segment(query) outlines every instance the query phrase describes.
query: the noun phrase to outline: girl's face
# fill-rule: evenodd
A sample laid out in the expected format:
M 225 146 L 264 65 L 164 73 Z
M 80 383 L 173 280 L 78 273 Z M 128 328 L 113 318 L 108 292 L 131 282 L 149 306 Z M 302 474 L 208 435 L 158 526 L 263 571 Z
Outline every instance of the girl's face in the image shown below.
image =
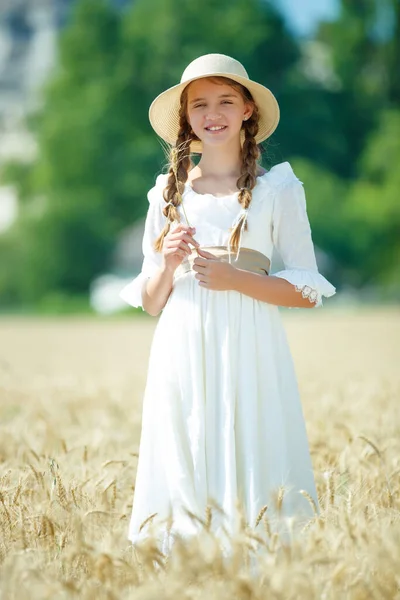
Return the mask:
M 194 132 L 204 145 L 216 146 L 229 144 L 233 142 L 237 143 L 244 119 L 249 118 L 252 113 L 252 107 L 250 103 L 246 103 L 240 93 L 225 83 L 218 84 L 204 78 L 193 81 L 188 87 L 187 108 L 187 118 Z

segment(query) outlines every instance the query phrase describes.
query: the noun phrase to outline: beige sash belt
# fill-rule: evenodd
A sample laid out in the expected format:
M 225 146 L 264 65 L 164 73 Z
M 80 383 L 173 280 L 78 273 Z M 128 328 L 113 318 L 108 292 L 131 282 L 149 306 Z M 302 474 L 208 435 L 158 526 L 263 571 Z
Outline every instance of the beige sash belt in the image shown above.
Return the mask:
M 230 253 L 231 260 L 229 261 L 229 255 L 227 247 L 223 246 L 211 246 L 209 247 L 201 247 L 200 249 L 210 253 L 220 260 L 225 262 L 230 262 L 237 268 L 265 275 L 269 275 L 270 265 L 270 260 L 261 252 L 251 249 L 241 247 L 237 260 L 235 251 Z M 176 278 L 192 270 L 194 261 L 198 257 L 196 249 L 192 249 L 192 254 L 187 257 L 175 271 L 175 278 Z

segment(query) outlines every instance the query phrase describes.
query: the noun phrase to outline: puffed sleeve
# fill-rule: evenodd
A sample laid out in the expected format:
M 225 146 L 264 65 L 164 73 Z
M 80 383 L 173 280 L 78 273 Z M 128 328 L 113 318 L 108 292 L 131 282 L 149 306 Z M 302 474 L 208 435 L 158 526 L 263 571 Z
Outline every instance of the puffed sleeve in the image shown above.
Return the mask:
M 285 279 L 295 286 L 296 291 L 301 292 L 303 297 L 308 297 L 309 301 L 317 307 L 323 306 L 322 296 L 330 297 L 336 293 L 336 288 L 324 277 L 319 273 L 316 260 L 310 225 L 307 213 L 305 193 L 302 182 L 296 177 L 289 163 L 280 164 L 280 180 L 277 184 L 274 202 L 272 240 L 283 261 L 285 269 L 270 275 Z
M 162 174 L 158 176 L 154 187 L 149 190 L 148 195 L 149 206 L 146 218 L 142 246 L 142 250 L 144 256 L 141 271 L 138 276 L 134 279 L 121 290 L 119 295 L 126 303 L 134 307 L 142 307 L 142 290 L 144 282 L 152 276 L 157 270 L 161 264 L 162 258 L 161 253 L 156 252 L 154 248 L 154 243 L 164 227 L 165 222 L 165 218 L 162 211 L 164 201 L 162 196 L 163 190 L 166 184 L 166 175 Z

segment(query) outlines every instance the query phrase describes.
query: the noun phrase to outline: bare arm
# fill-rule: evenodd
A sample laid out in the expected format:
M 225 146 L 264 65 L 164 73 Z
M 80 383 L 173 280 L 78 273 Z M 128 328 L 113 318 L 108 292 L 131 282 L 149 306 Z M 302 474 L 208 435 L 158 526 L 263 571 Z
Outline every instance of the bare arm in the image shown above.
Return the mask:
M 296 290 L 295 286 L 289 282 L 283 279 L 274 276 L 262 275 L 239 269 L 234 268 L 232 280 L 232 289 L 255 299 L 267 302 L 279 306 L 305 308 L 315 308 L 315 302 L 311 302 L 308 297 L 304 298 L 300 292 Z
M 164 307 L 172 290 L 174 271 L 171 271 L 164 267 L 161 267 L 159 271 L 152 277 L 148 279 L 143 286 L 142 295 L 143 309 L 152 316 L 157 316 Z
M 194 260 L 194 269 L 200 286 L 215 290 L 233 290 L 268 303 L 280 306 L 304 308 L 315 308 L 315 303 L 304 297 L 297 291 L 294 285 L 287 281 L 277 277 L 259 274 L 236 268 L 231 264 L 219 260 L 211 254 L 198 249 L 199 257 Z
M 169 233 L 165 238 L 163 246 L 163 258 L 162 263 L 158 271 L 150 278 L 145 283 L 142 290 L 142 301 L 143 309 L 149 314 L 156 317 L 165 306 L 173 287 L 174 272 L 187 255 L 191 254 L 191 250 L 190 245 L 197 247 L 198 243 L 193 237 L 196 228 L 191 228 L 181 223 L 174 231 Z

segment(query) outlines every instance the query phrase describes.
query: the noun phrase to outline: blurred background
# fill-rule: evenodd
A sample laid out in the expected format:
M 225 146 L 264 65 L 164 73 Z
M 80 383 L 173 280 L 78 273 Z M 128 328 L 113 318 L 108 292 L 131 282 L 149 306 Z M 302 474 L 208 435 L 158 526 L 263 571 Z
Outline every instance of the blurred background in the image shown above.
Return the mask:
M 328 301 L 329 305 L 354 304 L 396 304 L 400 303 L 400 5 L 399 0 L 217 0 L 0 0 L 0 311 L 4 313 L 98 313 L 111 314 L 125 308 L 117 293 L 140 270 L 143 221 L 148 206 L 147 193 L 166 164 L 162 148 L 148 121 L 148 108 L 155 95 L 179 81 L 185 65 L 201 54 L 216 52 L 232 55 L 244 64 L 250 76 L 273 90 L 281 107 L 281 122 L 275 134 L 264 145 L 263 163 L 266 168 L 288 159 L 304 184 L 319 269 L 337 288 L 338 294 Z

